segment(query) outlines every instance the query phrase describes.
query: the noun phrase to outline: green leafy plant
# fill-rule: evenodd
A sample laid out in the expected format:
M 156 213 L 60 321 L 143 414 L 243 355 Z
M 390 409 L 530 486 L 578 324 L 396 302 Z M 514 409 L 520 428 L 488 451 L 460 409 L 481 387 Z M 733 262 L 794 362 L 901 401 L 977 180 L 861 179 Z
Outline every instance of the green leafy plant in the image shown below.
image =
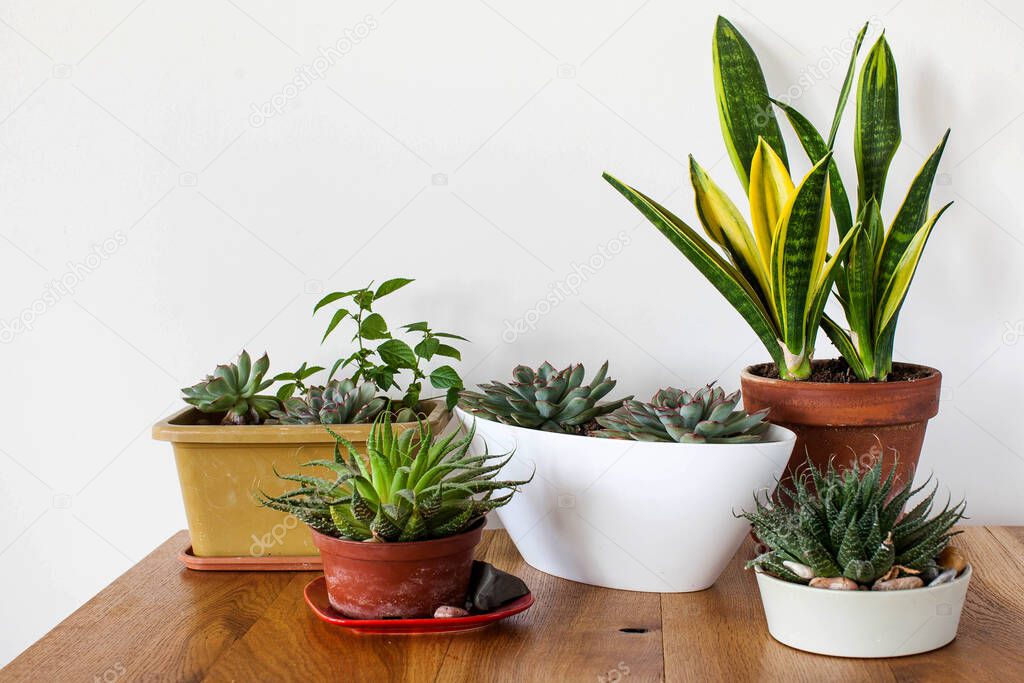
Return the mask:
M 520 365 L 513 370 L 514 381 L 508 384 L 496 381 L 480 385 L 482 392 L 465 391 L 461 393 L 460 405 L 472 414 L 505 424 L 546 431 L 579 434 L 589 429 L 595 419 L 618 408 L 632 396 L 602 404 L 598 402 L 615 387 L 616 381 L 607 377 L 608 364 L 606 360 L 589 384 L 584 385 L 585 369 L 582 364 L 576 364 L 559 371 L 546 361 L 536 370 Z
M 727 396 L 723 390 L 712 383 L 696 391 L 688 391 L 672 388 L 660 389 L 648 403 L 632 400 L 626 400 L 620 408 L 595 420 L 604 428 L 592 434 L 599 437 L 641 441 L 724 444 L 761 442 L 771 425 L 765 420 L 768 413 L 767 409 L 751 414 L 736 408 L 741 396 L 739 390 Z
M 336 443 L 334 459 L 309 462 L 305 465 L 330 471 L 329 479 L 297 474 L 278 475 L 284 479 L 298 483 L 300 488 L 280 496 L 260 495 L 261 502 L 267 507 L 292 514 L 318 531 L 331 536 L 359 541 L 402 542 L 448 537 L 469 529 L 490 511 L 509 502 L 519 486 L 530 480 L 502 481 L 494 479 L 513 454 L 469 455 L 468 450 L 476 429 L 459 440 L 457 431 L 442 439 L 435 438 L 428 423 L 420 422 L 417 430 L 410 429 L 395 435 L 388 410 L 384 410 L 374 423 L 367 444 L 367 457 L 365 461 L 348 441 L 333 433 Z M 494 497 L 495 492 L 508 489 L 507 493 Z
M 829 177 L 833 195 L 832 209 L 840 238 L 845 239 L 855 225 L 861 225 L 844 254 L 836 281 L 836 296 L 843 309 L 848 327 L 844 327 L 827 315 L 822 318 L 823 329 L 857 377 L 862 380 L 884 380 L 892 369 L 893 346 L 898 318 L 926 244 L 937 221 L 952 202 L 929 214 L 929 199 L 935 176 L 949 133 L 948 129 L 914 178 L 899 209 L 886 229 L 880 209 L 889 167 L 901 140 L 897 73 L 893 56 L 883 34 L 870 50 L 862 66 L 857 86 L 854 132 L 854 155 L 857 172 L 857 202 L 853 211 L 842 179 L 834 161 L 829 162 Z M 787 116 L 810 160 L 816 161 L 830 155 L 854 78 L 859 49 L 868 25 L 858 34 L 828 137 L 824 138 L 800 112 L 785 103 L 772 100 Z
M 185 402 L 205 413 L 224 413 L 220 423 L 225 425 L 258 424 L 266 420 L 270 412 L 279 408 L 280 404 L 275 397 L 258 394 L 272 384 L 274 380 L 263 380 L 269 368 L 269 359 L 266 353 L 253 364 L 248 353 L 243 350 L 235 363 L 218 365 L 212 374 L 193 386 L 181 389 Z
M 339 358 L 330 369 L 329 379 L 341 368 L 352 368 L 351 379 L 355 382 L 370 381 L 384 393 L 393 388 L 401 389 L 398 378 L 404 373 L 411 374 L 396 411 L 399 422 L 415 420 L 424 380 L 428 380 L 433 388 L 444 391 L 448 409 L 453 407 L 464 384 L 452 365 L 444 364 L 428 369 L 428 364 L 439 356 L 461 360 L 461 354 L 450 342 L 468 340 L 456 334 L 434 330 L 424 321 L 403 325 L 400 329 L 413 337 L 411 344 L 395 336 L 382 315 L 374 310 L 374 303 L 414 281 L 407 278 L 393 278 L 382 283 L 374 289 L 372 281 L 366 288 L 327 294 L 315 305 L 314 314 L 331 304 L 337 305 L 321 341 L 326 340 L 343 321 L 348 321 L 355 327 L 352 339 L 358 346 L 350 355 Z
M 790 582 L 807 583 L 814 578 L 844 577 L 862 585 L 869 585 L 880 579 L 914 575 L 936 567 L 936 558 L 946 547 L 950 538 L 958 533 L 950 530 L 963 516 L 965 502 L 945 507 L 936 516 L 931 514 L 937 486 L 905 515 L 900 514 L 908 500 L 928 485 L 912 489 L 909 483 L 901 488 L 895 486 L 895 467 L 882 479 L 882 464 L 879 460 L 870 469 L 839 472 L 830 464 L 825 473 L 810 465 L 805 477 L 795 477 L 793 488 L 780 484 L 780 491 L 794 503 L 788 505 L 755 497 L 755 511 L 741 514 L 751 522 L 755 533 L 769 549 L 746 565 Z
M 307 362 L 303 362 L 296 371 L 280 373 L 273 378 L 273 382 L 284 382 L 276 392 L 277 398 L 283 402 L 292 397 L 297 391 L 301 394 L 305 394 L 309 388 L 304 382 L 315 374 L 324 370 L 322 366 L 309 366 Z
M 366 382 L 357 385 L 350 379 L 329 381 L 327 385 L 322 387 L 317 386 L 305 388 L 301 397 L 290 397 L 283 402 L 284 410 L 275 410 L 270 414 L 282 424 L 350 424 L 371 422 L 387 406 L 387 398 L 377 395 L 377 389 L 372 383 Z
M 897 318 L 930 231 L 946 207 L 927 217 L 927 201 L 945 139 L 922 167 L 888 232 L 883 229 L 878 209 L 888 168 L 900 140 L 896 76 L 889 47 L 881 37 L 864 64 L 858 89 L 855 148 L 859 185 L 857 213 L 853 213 L 832 152 L 842 113 L 851 90 L 856 58 L 867 27 L 858 35 L 827 143 L 797 110 L 770 98 L 760 63 L 749 44 L 730 22 L 719 16 L 713 42 L 715 92 L 725 146 L 749 200 L 751 224 L 691 157 L 691 178 L 697 198 L 697 214 L 712 242 L 724 251 L 725 257 L 690 227 L 651 198 L 610 175 L 603 176 L 672 242 L 742 315 L 769 352 L 783 379 L 807 379 L 818 329 L 823 328 L 859 379 L 884 379 L 892 365 L 892 346 Z M 784 143 L 772 103 L 788 116 L 813 166 L 797 187 L 793 187 Z M 851 328 L 846 330 L 823 312 L 834 283 Z M 840 242 L 832 256 L 828 255 L 829 212 L 835 215 Z

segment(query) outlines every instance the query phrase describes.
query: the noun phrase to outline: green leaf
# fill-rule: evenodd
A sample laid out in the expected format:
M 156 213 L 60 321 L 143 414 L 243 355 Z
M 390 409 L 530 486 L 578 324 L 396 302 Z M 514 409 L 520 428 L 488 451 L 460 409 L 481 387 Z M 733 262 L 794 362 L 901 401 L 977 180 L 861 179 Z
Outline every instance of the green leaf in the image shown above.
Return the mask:
M 426 360 L 430 360 L 436 352 L 438 347 L 440 346 L 440 341 L 434 337 L 427 337 L 420 341 L 414 348 L 415 353 L 422 358 Z
M 372 340 L 386 339 L 390 337 L 385 320 L 379 313 L 372 313 L 362 321 L 359 331 L 359 335 L 365 339 Z
M 947 129 L 940 142 L 927 159 L 914 179 L 900 208 L 885 238 L 878 264 L 878 281 L 882 286 L 890 280 L 897 265 L 904 255 L 911 241 L 927 219 L 929 198 L 933 183 L 950 131 Z M 882 293 L 881 289 L 876 293 L 880 300 Z
M 277 391 L 276 395 L 279 401 L 283 402 L 293 396 L 296 388 L 295 383 L 290 383 L 281 386 Z
M 373 296 L 374 300 L 379 299 L 397 290 L 414 281 L 413 279 L 403 278 L 394 278 L 383 282 L 377 289 Z
M 859 185 L 858 210 L 873 197 L 881 204 L 885 182 L 890 163 L 901 141 L 899 114 L 897 73 L 892 54 L 883 34 L 871 49 L 862 68 L 857 99 L 857 112 L 854 143 Z
M 453 358 L 461 361 L 461 354 L 459 350 L 449 345 L 443 344 L 439 344 L 435 350 L 435 355 Z
M 446 407 L 449 411 L 452 410 L 459 401 L 461 388 L 453 386 L 446 391 Z
M 848 255 L 846 266 L 847 303 L 846 308 L 847 318 L 852 330 L 855 334 L 855 344 L 866 368 L 874 369 L 874 339 L 873 324 L 875 300 L 876 272 L 877 255 L 874 248 L 873 236 L 881 230 L 882 219 L 877 201 L 873 197 L 864 208 L 862 233 L 857 235 Z
M 721 16 L 717 20 L 713 44 L 714 80 L 717 104 L 724 141 L 733 164 L 745 190 L 749 187 L 750 166 L 760 135 L 789 167 L 782 135 L 769 100 L 763 72 L 756 56 L 749 44 L 732 24 Z
M 869 376 L 862 362 L 859 354 L 846 330 L 828 316 L 824 315 L 820 323 L 821 327 L 842 356 L 847 362 L 858 378 L 862 380 L 867 380 Z
M 813 164 L 819 161 L 827 154 L 831 147 L 827 145 L 810 121 L 794 108 L 780 101 L 772 100 L 786 115 L 797 135 L 808 157 Z M 836 220 L 838 235 L 843 238 L 853 225 L 853 219 L 848 196 L 834 157 L 829 163 L 829 179 L 833 214 Z
M 323 307 L 340 299 L 351 296 L 354 292 L 350 291 L 345 292 L 333 292 L 323 297 L 314 307 L 314 314 Z
M 827 210 L 828 196 L 827 170 L 831 157 L 830 153 L 819 161 L 804 178 L 780 218 L 771 260 L 774 306 L 779 316 L 782 334 L 781 339 L 792 354 L 803 355 L 808 351 L 805 346 L 808 305 L 818 290 L 818 279 L 824 260 L 828 236 L 828 216 L 822 213 Z
M 409 331 L 423 332 L 425 333 L 430 331 L 427 321 L 422 321 L 409 324 L 402 326 L 402 328 Z
M 429 377 L 431 384 L 434 388 L 441 389 L 457 388 L 462 386 L 462 381 L 457 372 L 450 365 L 444 365 L 437 368 L 431 372 Z
M 765 346 L 773 360 L 781 367 L 785 367 L 785 358 L 777 342 L 779 335 L 764 305 L 758 298 L 751 284 L 742 278 L 738 271 L 686 224 L 652 199 L 605 172 L 602 177 L 628 200 L 692 263 L 744 318 Z
M 470 341 L 466 338 L 456 334 L 444 332 L 436 332 L 432 335 L 437 337 L 454 339 L 462 341 L 468 342 Z
M 856 62 L 862 42 L 869 26 L 869 23 L 865 23 L 857 36 L 853 47 L 847 72 L 840 93 L 827 145 L 829 149 L 833 148 L 834 142 L 840 125 L 842 114 L 846 104 L 852 85 L 855 73 Z
M 334 314 L 322 338 L 321 343 L 323 343 L 329 335 L 340 323 L 343 319 L 349 315 L 349 312 L 345 309 L 339 309 Z
M 396 339 L 390 339 L 377 346 L 377 352 L 383 362 L 392 367 L 412 369 L 416 367 L 416 356 L 412 348 L 403 341 Z

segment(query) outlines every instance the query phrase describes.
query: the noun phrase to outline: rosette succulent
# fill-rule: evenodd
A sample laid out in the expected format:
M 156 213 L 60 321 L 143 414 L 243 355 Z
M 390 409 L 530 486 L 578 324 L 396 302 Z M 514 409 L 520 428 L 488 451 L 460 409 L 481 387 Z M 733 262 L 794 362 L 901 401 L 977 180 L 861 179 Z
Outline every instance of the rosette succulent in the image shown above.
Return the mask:
M 916 587 L 938 570 L 938 556 L 946 549 L 949 539 L 958 533 L 950 530 L 963 516 L 965 504 L 947 505 L 936 516 L 931 514 L 937 486 L 905 515 L 900 514 L 908 500 L 928 485 L 912 489 L 909 483 L 901 488 L 894 486 L 895 468 L 883 479 L 881 461 L 865 471 L 850 470 L 840 473 L 831 464 L 823 474 L 811 465 L 808 475 L 795 479 L 792 488 L 780 484 L 780 491 L 792 501 L 792 506 L 756 499 L 755 511 L 741 514 L 752 523 L 754 532 L 770 549 L 746 565 L 784 580 L 824 587 L 854 589 L 903 577 L 908 581 L 899 587 Z
M 248 353 L 243 350 L 235 363 L 218 365 L 213 373 L 197 384 L 181 389 L 185 402 L 205 413 L 224 413 L 221 423 L 227 425 L 258 424 L 266 420 L 270 412 L 279 408 L 280 404 L 274 396 L 259 395 L 274 381 L 263 379 L 269 368 L 269 359 L 266 353 L 253 364 Z
M 374 422 L 367 444 L 367 455 L 364 459 L 347 440 L 335 434 L 336 446 L 333 460 L 317 460 L 305 465 L 330 471 L 328 479 L 296 474 L 278 475 L 284 479 L 297 482 L 301 488 L 279 496 L 260 495 L 261 502 L 267 507 L 292 514 L 322 534 L 358 541 L 401 542 L 448 537 L 467 530 L 492 510 L 509 502 L 517 488 L 530 480 L 502 481 L 494 479 L 512 454 L 469 455 L 468 450 L 476 429 L 457 441 L 458 431 L 442 439 L 434 438 L 429 424 L 421 421 L 418 427 L 395 435 L 389 413 L 386 409 Z
M 282 424 L 347 424 L 371 422 L 386 406 L 388 400 L 382 396 L 377 396 L 377 388 L 371 383 L 362 383 L 357 386 L 350 378 L 342 381 L 332 380 L 325 386 L 309 387 L 302 397 L 292 397 L 284 401 L 284 410 L 272 411 L 272 416 Z
M 505 424 L 539 430 L 566 433 L 581 433 L 597 418 L 619 408 L 625 399 L 599 403 L 616 385 L 616 381 L 607 377 L 608 364 L 606 360 L 589 384 L 583 384 L 586 370 L 582 364 L 576 364 L 559 371 L 546 361 L 536 370 L 520 365 L 513 370 L 514 381 L 508 384 L 496 381 L 480 385 L 482 392 L 465 391 L 461 393 L 460 405 L 474 415 Z
M 768 409 L 751 414 L 736 408 L 741 396 L 739 391 L 726 395 L 723 389 L 710 384 L 696 392 L 670 388 L 659 390 L 648 403 L 632 400 L 626 400 L 619 409 L 595 419 L 604 428 L 592 434 L 599 437 L 664 442 L 728 444 L 760 442 L 771 425 L 765 421 Z

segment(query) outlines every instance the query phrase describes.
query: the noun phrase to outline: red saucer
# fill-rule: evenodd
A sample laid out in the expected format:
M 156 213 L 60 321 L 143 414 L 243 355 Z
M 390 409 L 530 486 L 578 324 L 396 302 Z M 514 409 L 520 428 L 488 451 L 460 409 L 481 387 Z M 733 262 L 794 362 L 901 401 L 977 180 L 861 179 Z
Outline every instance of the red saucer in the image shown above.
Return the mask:
M 533 605 L 534 599 L 531 592 L 516 599 L 491 612 L 460 617 L 439 619 L 431 618 L 401 619 L 355 619 L 346 617 L 331 607 L 328 598 L 325 578 L 321 576 L 306 585 L 304 591 L 305 601 L 317 617 L 328 623 L 346 628 L 358 633 L 393 634 L 411 634 L 448 633 L 475 630 L 524 611 Z

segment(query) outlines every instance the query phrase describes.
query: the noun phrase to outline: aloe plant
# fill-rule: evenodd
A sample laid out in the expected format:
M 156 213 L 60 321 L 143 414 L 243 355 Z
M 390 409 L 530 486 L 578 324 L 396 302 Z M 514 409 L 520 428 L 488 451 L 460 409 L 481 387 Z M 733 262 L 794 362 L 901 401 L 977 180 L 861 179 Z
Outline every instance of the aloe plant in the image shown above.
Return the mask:
M 832 210 L 841 239 L 857 223 L 864 227 L 855 235 L 836 279 L 837 298 L 845 312 L 846 328 L 827 315 L 822 318 L 822 328 L 860 380 L 884 380 L 891 371 L 894 339 L 898 317 L 933 227 L 951 202 L 929 215 L 929 198 L 934 179 L 949 133 L 948 129 L 914 178 L 901 205 L 886 230 L 880 208 L 889 167 L 901 140 L 897 74 L 893 56 L 883 33 L 871 49 L 862 65 L 857 87 L 854 151 L 858 183 L 856 214 L 852 210 L 843 181 L 834 162 L 828 167 L 833 196 Z M 811 161 L 830 155 L 854 79 L 857 57 L 868 25 L 858 33 L 827 141 L 795 107 L 773 100 L 786 115 Z

